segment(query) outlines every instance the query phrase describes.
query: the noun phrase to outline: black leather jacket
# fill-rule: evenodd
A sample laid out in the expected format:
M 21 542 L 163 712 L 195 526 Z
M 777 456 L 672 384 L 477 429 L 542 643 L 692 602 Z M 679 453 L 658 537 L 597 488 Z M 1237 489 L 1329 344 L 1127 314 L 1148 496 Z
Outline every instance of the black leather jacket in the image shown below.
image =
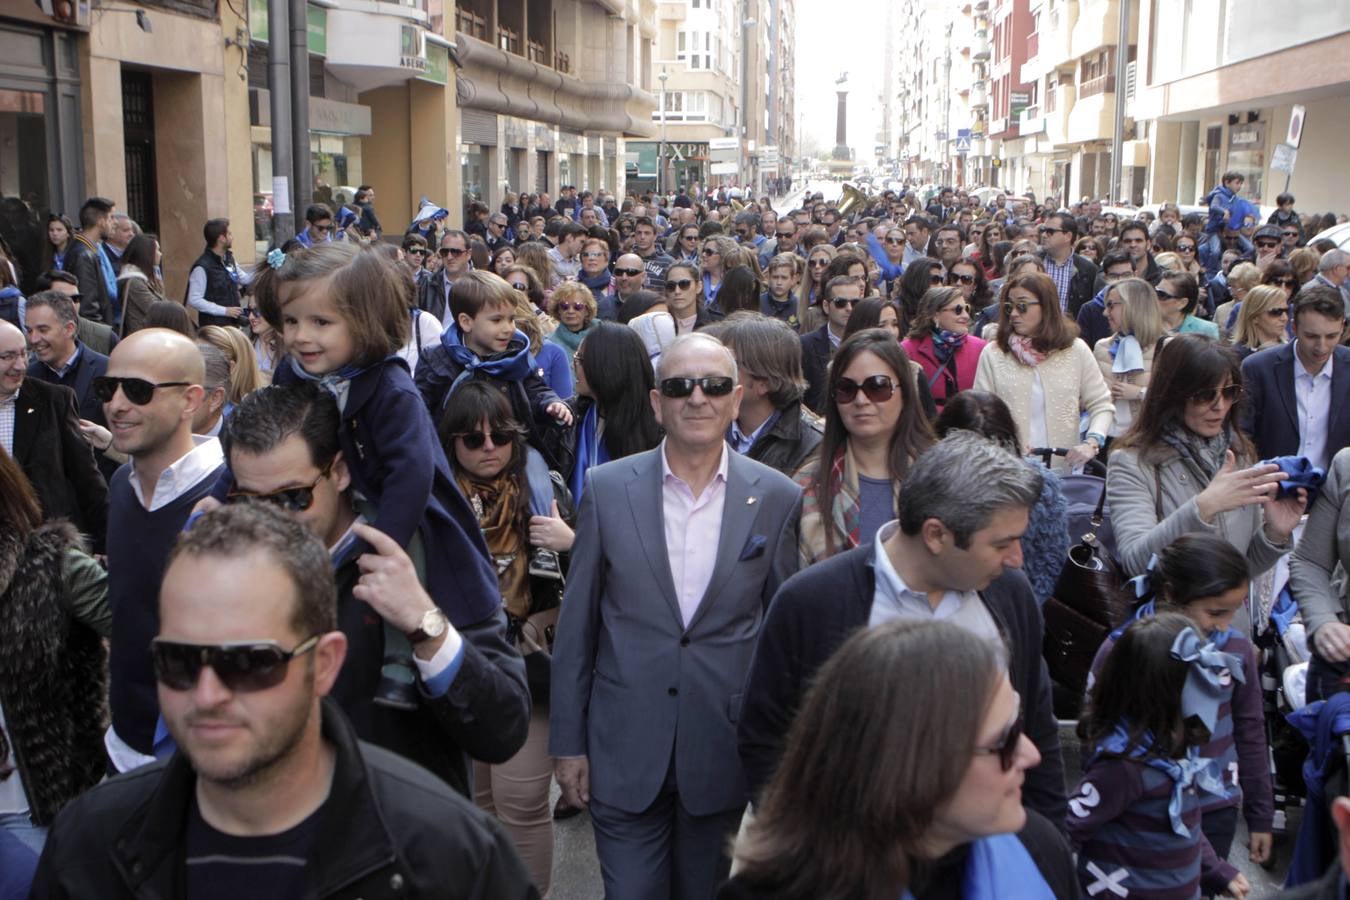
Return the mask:
M 770 429 L 760 435 L 746 455 L 751 459 L 762 463 L 791 477 L 805 460 L 816 450 L 823 437 L 823 420 L 808 409 L 799 401 L 794 401 L 782 410 L 778 419 Z
M 360 742 L 334 701 L 322 701 L 322 736 L 337 754 L 329 798 L 318 812 L 318 834 L 307 870 L 308 898 L 442 898 L 453 900 L 533 900 L 539 896 L 512 845 L 495 820 L 426 771 L 380 748 Z M 163 900 L 183 895 L 185 818 L 195 789 L 195 774 L 181 752 L 165 762 L 149 765 L 99 785 L 66 807 L 53 824 L 32 888 L 31 898 L 89 898 Z

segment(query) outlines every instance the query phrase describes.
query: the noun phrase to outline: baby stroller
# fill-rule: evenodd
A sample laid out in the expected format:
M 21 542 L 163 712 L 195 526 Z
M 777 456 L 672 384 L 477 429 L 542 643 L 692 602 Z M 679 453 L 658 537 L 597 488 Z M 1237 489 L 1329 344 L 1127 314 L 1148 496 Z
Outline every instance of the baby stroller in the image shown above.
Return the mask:
M 1083 468 L 1083 472 L 1060 476 L 1062 491 L 1068 503 L 1067 523 L 1070 549 L 1053 594 L 1043 608 L 1045 627 L 1043 650 L 1052 681 L 1054 710 L 1057 718 L 1070 721 L 1078 717 L 1092 661 L 1111 630 L 1126 621 L 1133 610 L 1133 603 L 1120 589 L 1126 579 L 1119 566 L 1106 496 L 1104 464 L 1092 459 Z M 1053 455 L 1067 455 L 1064 449 L 1038 448 L 1031 451 L 1048 465 Z

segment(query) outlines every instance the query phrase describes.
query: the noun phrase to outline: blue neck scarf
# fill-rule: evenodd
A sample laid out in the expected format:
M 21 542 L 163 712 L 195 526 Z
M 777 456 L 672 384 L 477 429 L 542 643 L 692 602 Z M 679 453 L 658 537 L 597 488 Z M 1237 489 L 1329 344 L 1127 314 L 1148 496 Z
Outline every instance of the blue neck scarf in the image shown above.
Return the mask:
M 1029 853 L 1019 839 L 1013 834 L 1000 834 L 976 840 L 969 845 L 970 851 L 966 863 L 961 892 L 963 900 L 988 900 L 995 897 L 1005 900 L 1053 900 L 1054 894 Z M 912 893 L 906 889 L 901 900 L 914 900 Z
M 959 334 L 934 326 L 932 330 L 932 337 L 935 353 L 940 361 L 948 358 L 963 345 L 968 336 L 968 332 Z
M 610 461 L 610 457 L 598 433 L 598 405 L 592 403 L 578 426 L 575 454 L 575 461 L 569 485 L 575 503 L 579 504 L 585 483 L 585 473 L 589 468 Z
M 593 291 L 597 288 L 605 288 L 610 284 L 611 278 L 611 273 L 607 270 L 603 270 L 593 276 L 585 276 L 584 273 L 579 275 L 578 281 Z
M 291 369 L 302 380 L 316 383 L 333 395 L 339 406 L 340 411 L 344 411 L 351 380 L 371 367 L 361 367 L 354 364 L 348 364 L 335 371 L 320 376 L 307 372 L 294 356 L 288 356 L 288 362 Z
M 1175 782 L 1167 808 L 1173 833 L 1189 838 L 1191 833 L 1182 820 L 1184 800 L 1187 789 L 1193 786 L 1199 790 L 1220 797 L 1226 797 L 1222 771 L 1217 760 L 1198 757 L 1198 748 L 1190 747 L 1182 760 L 1167 758 L 1151 752 L 1154 739 L 1151 733 L 1145 733 L 1142 744 L 1130 745 L 1126 723 L 1120 722 L 1112 733 L 1098 743 L 1093 756 L 1108 754 L 1137 761 L 1148 767 L 1161 771 Z
M 716 287 L 713 287 L 710 273 L 703 273 L 704 298 L 707 306 L 714 306 L 716 302 L 717 293 L 720 291 L 721 283 L 720 281 Z
M 1122 335 L 1116 335 L 1108 347 L 1112 362 L 1112 372 L 1120 374 L 1144 370 L 1144 363 L 1142 349 L 1138 340 L 1132 333 Z
M 454 323 L 443 332 L 441 339 L 442 345 L 455 363 L 462 367 L 462 371 L 456 378 L 447 394 L 447 399 L 459 385 L 479 372 L 496 379 L 515 382 L 523 381 L 536 366 L 530 354 L 528 337 L 521 331 L 516 331 L 507 350 L 482 359 L 463 343 L 463 336 L 458 324 Z

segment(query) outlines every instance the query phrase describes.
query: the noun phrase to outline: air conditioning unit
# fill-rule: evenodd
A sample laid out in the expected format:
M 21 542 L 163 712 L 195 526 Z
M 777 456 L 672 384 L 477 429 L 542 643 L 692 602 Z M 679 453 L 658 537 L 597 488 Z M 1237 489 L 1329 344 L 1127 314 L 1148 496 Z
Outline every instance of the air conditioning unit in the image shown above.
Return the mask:
M 41 12 L 58 24 L 71 27 L 88 28 L 91 23 L 91 0 L 33 0 Z

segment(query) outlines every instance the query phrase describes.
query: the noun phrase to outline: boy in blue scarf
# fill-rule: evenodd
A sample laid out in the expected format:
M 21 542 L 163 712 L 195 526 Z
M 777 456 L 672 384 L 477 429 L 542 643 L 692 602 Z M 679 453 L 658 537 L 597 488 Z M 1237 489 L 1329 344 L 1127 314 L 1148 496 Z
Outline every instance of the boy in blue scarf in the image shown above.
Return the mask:
M 504 391 L 511 402 L 513 416 L 528 432 L 529 454 L 526 467 L 532 515 L 550 516 L 554 491 L 548 475 L 550 467 L 566 471 L 548 448 L 561 449 L 561 441 L 550 438 L 556 424 L 571 427 L 573 419 L 570 408 L 544 382 L 541 369 L 529 352 L 529 338 L 515 328 L 514 317 L 516 307 L 514 290 L 502 279 L 492 273 L 470 271 L 456 282 L 448 303 L 453 320 L 442 334 L 441 344 L 422 353 L 414 381 L 438 424 L 449 397 L 458 386 L 471 379 L 486 379 Z M 540 577 L 561 578 L 561 570 L 556 553 L 539 547 L 530 558 L 530 574 Z
M 1205 267 L 1207 277 L 1212 277 L 1218 272 L 1223 254 L 1222 237 L 1226 230 L 1235 235 L 1239 247 L 1244 257 L 1252 253 L 1252 245 L 1240 231 L 1247 215 L 1256 215 L 1255 207 L 1238 196 L 1246 178 L 1238 172 L 1226 172 L 1221 179 L 1221 184 L 1213 188 L 1201 201 L 1208 207 L 1208 219 L 1204 227 L 1204 239 L 1199 243 L 1200 259 Z

